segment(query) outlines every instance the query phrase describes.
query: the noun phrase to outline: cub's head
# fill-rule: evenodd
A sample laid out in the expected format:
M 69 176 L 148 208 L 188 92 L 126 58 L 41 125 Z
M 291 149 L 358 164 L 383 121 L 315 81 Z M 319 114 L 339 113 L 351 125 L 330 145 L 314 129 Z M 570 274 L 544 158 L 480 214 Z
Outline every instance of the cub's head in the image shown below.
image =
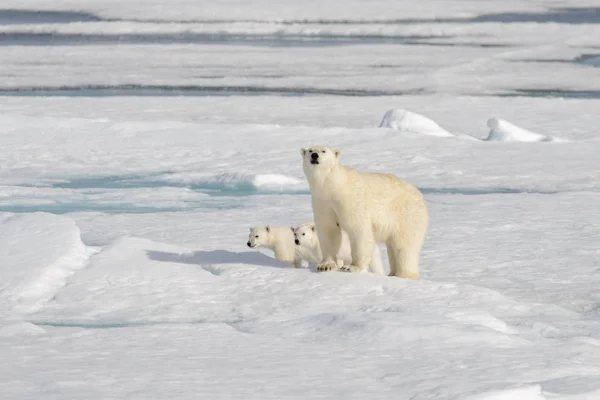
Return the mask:
M 334 150 L 324 146 L 314 146 L 307 149 L 301 149 L 301 153 L 303 160 L 303 166 L 306 173 L 313 172 L 324 169 L 328 169 L 339 164 L 339 161 L 341 153 L 339 150 Z
M 296 244 L 304 247 L 313 248 L 319 246 L 318 238 L 315 229 L 314 223 L 306 223 L 296 227 L 291 227 L 294 234 Z
M 268 244 L 269 242 L 270 229 L 268 225 L 264 227 L 251 227 L 247 244 L 248 247 L 253 248 L 263 246 Z

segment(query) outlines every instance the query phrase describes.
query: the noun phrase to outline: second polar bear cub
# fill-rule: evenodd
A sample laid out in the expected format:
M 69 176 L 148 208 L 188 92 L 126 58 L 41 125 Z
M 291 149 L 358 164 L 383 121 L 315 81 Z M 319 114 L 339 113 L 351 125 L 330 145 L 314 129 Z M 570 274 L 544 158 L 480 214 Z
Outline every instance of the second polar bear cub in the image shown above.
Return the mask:
M 276 259 L 285 263 L 292 264 L 297 268 L 302 268 L 302 261 L 309 258 L 311 253 L 307 250 L 295 245 L 293 231 L 288 227 L 274 227 L 265 226 L 261 227 L 251 227 L 247 244 L 249 248 L 263 247 L 268 248 L 273 251 Z
M 306 260 L 317 265 L 323 260 L 320 244 L 315 228 L 314 222 L 308 222 L 296 227 L 292 227 L 296 245 L 302 249 Z M 342 231 L 342 240 L 340 249 L 337 255 L 337 264 L 340 269 L 345 264 L 350 264 L 352 260 L 351 255 L 351 250 L 349 240 L 347 234 Z M 383 275 L 384 271 L 379 248 L 376 244 L 373 248 L 371 260 L 369 267 L 369 271 L 375 274 Z
M 341 152 L 324 146 L 316 146 L 301 150 L 304 172 L 310 186 L 315 226 L 320 242 L 323 260 L 316 268 L 321 271 L 338 269 L 336 260 L 342 238 L 342 230 L 348 234 L 350 243 L 352 264 L 343 268 L 352 272 L 364 271 L 370 263 L 373 246 L 378 242 L 384 242 L 387 246 L 390 268 L 390 276 L 394 276 L 417 279 L 419 274 L 419 261 L 420 253 L 428 229 L 429 217 L 427 206 L 422 194 L 419 190 L 407 182 L 391 174 L 367 172 L 360 172 L 340 163 Z

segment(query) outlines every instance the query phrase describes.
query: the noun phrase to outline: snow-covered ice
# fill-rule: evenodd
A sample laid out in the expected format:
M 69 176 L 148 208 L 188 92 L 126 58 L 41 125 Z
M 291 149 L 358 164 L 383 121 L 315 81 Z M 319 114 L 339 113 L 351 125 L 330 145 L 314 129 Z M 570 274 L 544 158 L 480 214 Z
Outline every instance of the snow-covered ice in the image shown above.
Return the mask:
M 93 399 L 338 399 L 597 400 L 600 396 L 600 274 L 599 264 L 600 188 L 599 136 L 600 82 L 598 75 L 600 24 L 597 2 L 557 0 L 548 5 L 523 0 L 442 2 L 438 0 L 361 2 L 223 1 L 200 4 L 194 1 L 4 0 L 0 14 L 0 353 L 0 399 Z M 369 274 L 317 273 L 312 267 L 296 269 L 276 261 L 269 251 L 246 248 L 248 227 L 267 224 L 289 226 L 312 220 L 309 189 L 302 172 L 299 148 L 321 143 L 342 150 L 342 161 L 358 169 L 396 173 L 423 190 L 430 209 L 431 226 L 422 255 L 421 280 L 412 281 Z

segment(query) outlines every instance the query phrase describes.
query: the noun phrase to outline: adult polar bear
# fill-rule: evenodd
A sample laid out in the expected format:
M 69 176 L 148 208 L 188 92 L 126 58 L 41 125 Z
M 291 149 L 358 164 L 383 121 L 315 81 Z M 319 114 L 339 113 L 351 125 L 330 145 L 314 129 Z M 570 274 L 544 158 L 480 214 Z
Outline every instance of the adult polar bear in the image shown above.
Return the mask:
M 387 246 L 390 268 L 390 276 L 418 279 L 419 271 L 419 256 L 428 229 L 429 217 L 427 206 L 420 191 L 405 181 L 391 174 L 362 172 L 357 171 L 340 163 L 340 151 L 323 146 L 314 146 L 308 149 L 301 149 L 303 168 L 311 189 L 314 220 L 324 259 L 317 267 L 319 271 L 333 270 L 338 269 L 336 258 L 341 242 L 341 227 L 348 235 L 351 247 L 352 264 L 343 268 L 352 272 L 362 272 L 367 268 L 370 262 L 373 247 L 378 242 L 384 242 Z

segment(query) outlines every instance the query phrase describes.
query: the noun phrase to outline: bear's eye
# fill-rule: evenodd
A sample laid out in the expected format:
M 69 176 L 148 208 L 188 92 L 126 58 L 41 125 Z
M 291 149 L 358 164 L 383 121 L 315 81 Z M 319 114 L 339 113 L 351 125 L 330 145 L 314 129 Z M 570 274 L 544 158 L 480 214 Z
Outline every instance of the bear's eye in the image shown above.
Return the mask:
M 259 235 L 256 235 L 255 238 L 259 238 Z
M 323 149 L 322 153 L 326 153 L 325 149 L 324 151 Z
M 305 236 L 305 233 L 303 233 L 302 236 Z
M 311 153 L 313 152 L 312 149 L 309 149 L 308 152 Z

